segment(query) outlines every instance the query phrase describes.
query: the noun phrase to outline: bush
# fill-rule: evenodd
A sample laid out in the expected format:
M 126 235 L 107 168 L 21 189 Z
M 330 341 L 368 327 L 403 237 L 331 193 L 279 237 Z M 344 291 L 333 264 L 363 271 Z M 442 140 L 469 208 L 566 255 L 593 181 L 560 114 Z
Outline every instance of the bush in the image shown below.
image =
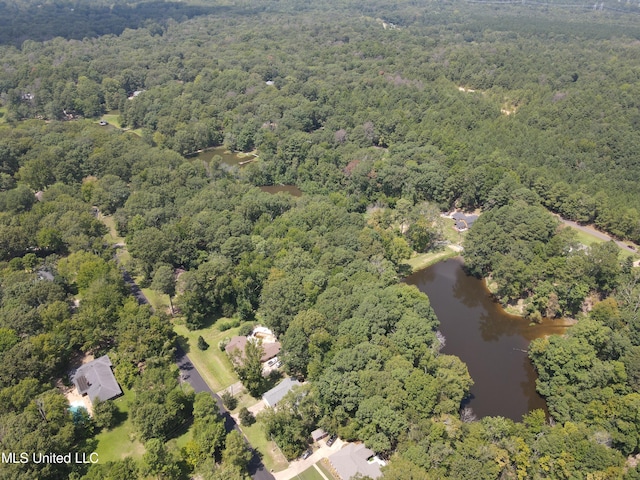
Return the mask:
M 108 429 L 114 426 L 117 418 L 118 408 L 112 401 L 101 401 L 98 399 L 93 405 L 93 419 L 97 427 Z
M 241 424 L 241 425 L 245 426 L 249 426 L 255 423 L 256 419 L 252 412 L 249 411 L 246 407 L 242 407 L 239 412 L 239 416 Z
M 205 341 L 203 337 L 200 335 L 198 338 L 197 343 L 197 347 L 201 350 L 203 351 L 208 349 L 209 348 L 209 344 Z
M 238 318 L 230 318 L 225 320 L 219 320 L 217 324 L 216 322 L 216 327 L 222 332 L 231 328 L 234 328 L 240 325 L 240 319 Z
M 218 321 L 216 325 L 221 332 L 233 328 L 238 327 L 240 324 L 240 320 L 236 318 L 232 319 L 230 319 Z
M 224 392 L 221 397 L 223 403 L 227 409 L 232 410 L 236 408 L 238 403 L 238 400 L 229 392 Z
M 253 331 L 256 325 L 255 322 L 244 322 L 240 327 L 238 334 L 240 336 L 249 336 Z

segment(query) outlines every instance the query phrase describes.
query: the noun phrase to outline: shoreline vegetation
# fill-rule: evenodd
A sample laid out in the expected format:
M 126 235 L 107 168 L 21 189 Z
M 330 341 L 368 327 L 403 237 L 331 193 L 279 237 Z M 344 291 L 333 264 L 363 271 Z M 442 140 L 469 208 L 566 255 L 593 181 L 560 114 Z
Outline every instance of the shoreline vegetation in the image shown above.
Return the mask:
M 592 225 L 580 225 L 557 214 L 550 212 L 555 217 L 559 219 L 562 224 L 562 228 L 571 228 L 576 232 L 575 237 L 578 242 L 586 247 L 605 242 L 615 242 L 623 259 L 632 257 L 634 261 L 634 266 L 638 266 L 638 246 L 632 242 L 618 240 L 599 230 Z M 465 233 L 455 230 L 452 224 L 445 227 L 446 236 L 451 239 L 458 238 L 459 244 L 451 243 L 438 250 L 420 254 L 415 254 L 403 263 L 411 267 L 414 274 L 435 264 L 449 259 L 459 257 L 464 262 L 464 251 L 461 245 Z M 527 303 L 527 298 L 521 298 L 513 302 L 503 303 L 498 296 L 498 287 L 495 281 L 490 276 L 483 278 L 484 286 L 493 299 L 507 314 L 519 317 L 533 324 L 538 324 L 545 320 L 555 324 L 562 322 L 559 326 L 568 327 L 575 325 L 579 319 L 569 316 L 565 316 L 553 318 L 542 317 L 533 319 L 525 310 Z M 477 210 L 475 214 L 481 214 Z

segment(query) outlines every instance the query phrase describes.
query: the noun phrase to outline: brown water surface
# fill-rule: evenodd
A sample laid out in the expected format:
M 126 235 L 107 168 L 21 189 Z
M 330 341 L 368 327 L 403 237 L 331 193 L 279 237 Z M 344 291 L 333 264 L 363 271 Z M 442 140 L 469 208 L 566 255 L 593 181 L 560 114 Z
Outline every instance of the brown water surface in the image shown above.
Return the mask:
M 295 197 L 300 197 L 303 193 L 297 186 L 293 185 L 274 185 L 272 186 L 262 186 L 258 188 L 263 191 L 268 193 L 275 194 L 279 192 L 285 192 Z
M 447 341 L 442 353 L 457 355 L 467 364 L 470 374 L 475 383 L 471 389 L 471 397 L 465 405 L 471 407 L 478 417 L 490 416 L 502 416 L 519 421 L 529 411 L 539 408 L 546 410 L 546 402 L 535 390 L 536 373 L 526 353 L 530 340 L 556 333 L 563 333 L 566 327 L 562 326 L 560 321 L 544 319 L 542 323 L 531 326 L 527 320 L 508 314 L 494 301 L 482 280 L 466 275 L 462 268 L 463 262 L 459 257 L 441 262 L 415 273 L 406 279 L 406 283 L 417 286 L 420 290 L 428 295 L 432 306 L 441 324 L 440 329 Z

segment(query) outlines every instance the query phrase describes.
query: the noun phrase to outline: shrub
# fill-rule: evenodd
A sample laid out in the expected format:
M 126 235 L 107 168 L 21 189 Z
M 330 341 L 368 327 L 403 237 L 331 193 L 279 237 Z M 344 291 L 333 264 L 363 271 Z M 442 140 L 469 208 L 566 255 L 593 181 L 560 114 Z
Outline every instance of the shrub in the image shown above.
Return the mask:
M 237 400 L 231 393 L 227 391 L 222 394 L 221 397 L 223 403 L 227 409 L 232 410 L 236 408 L 237 406 L 238 401 Z
M 200 335 L 198 338 L 197 343 L 197 347 L 201 350 L 203 351 L 208 349 L 209 348 L 209 344 L 205 341 L 203 337 Z
M 225 331 L 232 328 L 237 327 L 240 325 L 240 320 L 236 318 L 232 319 L 230 319 L 218 321 L 216 325 L 220 331 Z
M 114 426 L 117 418 L 118 408 L 112 401 L 101 401 L 98 399 L 93 405 L 93 419 L 97 427 L 109 429 Z
M 256 419 L 252 412 L 249 411 L 246 407 L 242 407 L 239 412 L 239 416 L 241 424 L 241 425 L 245 426 L 249 426 L 255 423 Z
M 240 336 L 249 336 L 253 331 L 255 327 L 255 322 L 244 322 L 240 327 L 238 334 Z

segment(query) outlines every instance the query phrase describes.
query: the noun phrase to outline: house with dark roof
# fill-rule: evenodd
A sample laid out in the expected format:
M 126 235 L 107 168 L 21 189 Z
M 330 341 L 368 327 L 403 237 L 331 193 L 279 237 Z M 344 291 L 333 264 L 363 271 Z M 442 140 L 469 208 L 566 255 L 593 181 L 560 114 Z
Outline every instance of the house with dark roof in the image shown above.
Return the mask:
M 381 467 L 386 464 L 374 455 L 373 451 L 367 448 L 362 444 L 349 443 L 340 450 L 328 457 L 328 459 L 333 469 L 339 476 L 343 480 L 348 480 L 354 477 L 368 477 L 375 479 L 382 476 Z
M 456 230 L 460 231 L 464 231 L 470 228 L 477 219 L 479 215 L 471 214 L 465 214 L 461 212 L 454 212 L 451 216 L 455 221 L 455 226 Z
M 289 377 L 286 378 L 275 387 L 265 393 L 264 393 L 262 397 L 267 407 L 275 407 L 280 400 L 295 387 L 300 385 L 302 383 Z
M 112 371 L 112 364 L 108 356 L 104 355 L 79 367 L 72 375 L 71 379 L 78 391 L 79 395 L 88 395 L 93 404 L 98 398 L 102 401 L 110 400 L 123 394 L 123 393 Z

